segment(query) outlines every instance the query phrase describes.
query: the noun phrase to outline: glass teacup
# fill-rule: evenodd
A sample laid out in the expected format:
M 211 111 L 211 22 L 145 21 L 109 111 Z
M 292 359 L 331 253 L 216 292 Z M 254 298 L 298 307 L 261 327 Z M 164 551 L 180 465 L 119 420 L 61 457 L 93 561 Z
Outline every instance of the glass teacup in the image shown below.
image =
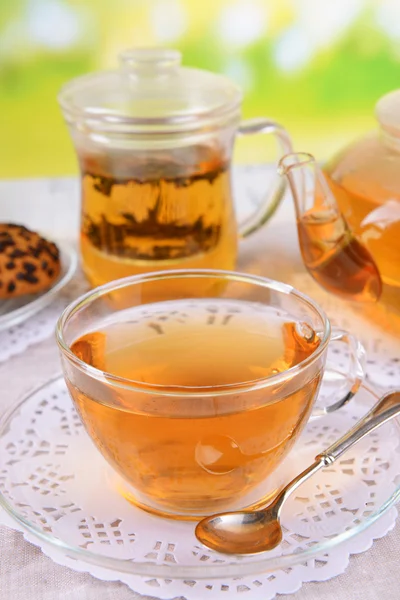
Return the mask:
M 289 452 L 311 415 L 333 411 L 349 400 L 361 384 L 363 349 L 354 337 L 343 331 L 331 332 L 329 320 L 313 301 L 287 285 L 259 277 L 224 271 L 195 270 L 152 273 L 112 282 L 94 290 L 72 303 L 59 319 L 57 333 L 65 379 L 73 401 L 90 436 L 105 458 L 123 478 L 123 493 L 128 499 L 147 510 L 167 516 L 190 518 L 218 511 L 259 505 L 277 491 L 269 478 Z M 328 345 L 336 341 L 346 344 L 350 359 L 345 391 L 336 392 L 330 406 L 314 407 L 325 368 Z M 208 289 L 208 297 L 199 297 L 198 289 Z

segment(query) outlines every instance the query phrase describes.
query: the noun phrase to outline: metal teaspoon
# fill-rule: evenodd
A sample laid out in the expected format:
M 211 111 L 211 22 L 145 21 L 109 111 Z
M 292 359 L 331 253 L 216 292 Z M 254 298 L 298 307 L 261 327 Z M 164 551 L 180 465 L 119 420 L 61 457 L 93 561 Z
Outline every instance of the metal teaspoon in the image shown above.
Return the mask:
M 252 554 L 271 550 L 282 542 L 282 531 L 279 519 L 282 507 L 287 498 L 306 480 L 320 469 L 333 463 L 362 438 L 394 417 L 400 415 L 400 391 L 386 393 L 366 415 L 339 439 L 323 452 L 317 455 L 314 463 L 307 468 L 284 487 L 273 501 L 264 509 L 253 511 L 240 511 L 221 513 L 204 518 L 196 525 L 195 534 L 200 542 L 212 550 L 228 554 Z

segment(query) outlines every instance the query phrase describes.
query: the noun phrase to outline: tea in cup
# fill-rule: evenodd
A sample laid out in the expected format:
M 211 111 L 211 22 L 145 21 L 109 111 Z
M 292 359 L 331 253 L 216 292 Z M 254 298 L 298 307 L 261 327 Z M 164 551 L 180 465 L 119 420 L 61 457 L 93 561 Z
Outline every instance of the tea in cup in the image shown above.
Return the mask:
M 193 270 L 148 274 L 111 283 L 91 292 L 68 307 L 60 319 L 57 330 L 65 379 L 73 401 L 90 436 L 105 458 L 124 479 L 123 494 L 144 509 L 166 516 L 193 518 L 212 512 L 254 506 L 277 490 L 265 488 L 265 482 L 288 454 L 311 415 L 324 372 L 328 344 L 332 336 L 328 319 L 313 301 L 286 285 L 262 278 L 231 272 Z M 334 338 L 348 345 L 354 368 L 348 376 L 353 392 L 360 383 L 360 360 L 363 352 L 351 335 L 336 331 Z M 215 297 L 196 297 L 200 279 L 219 289 Z M 120 309 L 110 300 L 117 291 L 120 299 L 125 295 L 131 304 Z M 151 289 L 164 290 L 161 301 L 146 301 L 154 296 Z M 178 279 L 182 286 L 170 286 Z

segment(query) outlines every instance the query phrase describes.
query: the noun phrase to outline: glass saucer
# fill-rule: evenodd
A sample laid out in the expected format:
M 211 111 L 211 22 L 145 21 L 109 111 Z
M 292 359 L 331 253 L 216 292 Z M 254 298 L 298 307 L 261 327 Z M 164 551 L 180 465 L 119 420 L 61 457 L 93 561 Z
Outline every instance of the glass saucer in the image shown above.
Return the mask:
M 97 451 L 85 431 L 73 406 L 62 378 L 57 377 L 27 396 L 3 416 L 0 422 L 0 506 L 7 512 L 11 526 L 22 531 L 27 540 L 41 547 L 46 554 L 77 564 L 92 565 L 91 572 L 108 572 L 114 580 L 120 573 L 173 580 L 215 579 L 273 572 L 328 555 L 332 548 L 364 531 L 394 504 L 400 497 L 399 422 L 391 421 L 365 438 L 333 465 L 316 474 L 298 489 L 285 505 L 282 516 L 284 539 L 281 545 L 270 552 L 248 556 L 228 556 L 210 551 L 199 544 L 194 535 L 195 523 L 165 519 L 148 514 L 127 502 L 119 492 L 122 482 Z M 283 481 L 287 481 L 312 461 L 317 453 L 328 446 L 354 424 L 378 399 L 377 393 L 364 385 L 350 403 L 335 413 L 310 421 L 290 455 L 279 469 Z
M 25 295 L 17 298 L 0 300 L 0 331 L 16 325 L 32 316 L 50 304 L 59 293 L 69 282 L 72 278 L 77 268 L 77 253 L 68 245 L 57 242 L 60 251 L 61 271 L 60 275 L 56 282 L 47 290 L 38 294 Z

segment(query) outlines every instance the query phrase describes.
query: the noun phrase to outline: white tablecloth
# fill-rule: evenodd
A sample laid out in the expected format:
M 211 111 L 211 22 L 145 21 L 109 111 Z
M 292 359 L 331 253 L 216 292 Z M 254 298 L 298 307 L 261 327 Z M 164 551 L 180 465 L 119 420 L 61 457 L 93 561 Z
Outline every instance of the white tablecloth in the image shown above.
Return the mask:
M 22 535 L 4 527 L 0 527 L 0 600 L 131 600 L 144 597 L 134 593 L 123 584 L 99 581 L 89 575 L 81 574 L 55 564 L 38 549 L 24 541 Z M 372 548 L 366 553 L 352 557 L 345 573 L 327 582 L 305 584 L 295 595 L 279 597 L 298 600 L 400 600 L 400 523 L 384 538 L 375 542 Z M 33 181 L 0 182 L 0 220 L 22 222 L 34 228 L 50 232 L 54 239 L 66 238 L 71 239 L 77 232 L 79 215 L 77 182 L 72 180 L 37 180 Z M 0 412 L 29 391 L 48 380 L 60 368 L 53 338 L 49 339 L 0 365 Z M 281 207 L 273 222 L 251 240 L 243 243 L 239 268 L 262 273 L 279 280 L 281 259 L 289 253 L 298 258 L 295 230 L 287 227 L 287 219 L 292 217 L 291 205 L 287 203 Z M 251 600 L 248 594 L 243 594 L 244 598 Z

